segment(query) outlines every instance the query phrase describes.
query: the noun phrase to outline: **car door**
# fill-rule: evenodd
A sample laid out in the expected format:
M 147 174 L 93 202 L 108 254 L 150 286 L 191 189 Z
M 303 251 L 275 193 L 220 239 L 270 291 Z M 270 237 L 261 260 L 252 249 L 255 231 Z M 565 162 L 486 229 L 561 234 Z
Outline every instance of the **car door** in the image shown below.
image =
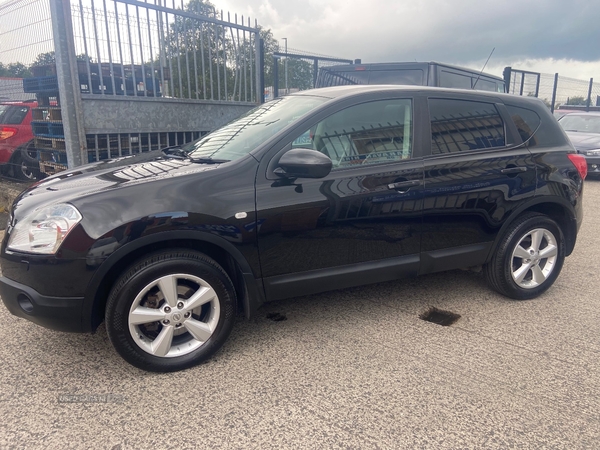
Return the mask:
M 421 273 L 426 273 L 480 264 L 485 262 L 497 233 L 508 216 L 526 199 L 534 196 L 536 185 L 535 165 L 531 153 L 521 143 L 517 130 L 504 105 L 490 97 L 449 97 L 429 97 L 431 154 L 424 159 L 424 193 Z
M 256 187 L 258 242 L 263 278 L 267 300 L 271 300 L 387 280 L 418 272 L 419 263 L 422 198 L 423 161 L 421 156 L 422 140 L 414 119 L 425 114 L 424 104 L 419 107 L 412 96 L 384 100 L 342 102 L 304 127 L 293 132 L 261 160 Z M 278 177 L 273 171 L 279 158 L 292 148 L 308 148 L 320 151 L 333 159 L 333 170 L 322 179 L 299 178 L 294 180 Z

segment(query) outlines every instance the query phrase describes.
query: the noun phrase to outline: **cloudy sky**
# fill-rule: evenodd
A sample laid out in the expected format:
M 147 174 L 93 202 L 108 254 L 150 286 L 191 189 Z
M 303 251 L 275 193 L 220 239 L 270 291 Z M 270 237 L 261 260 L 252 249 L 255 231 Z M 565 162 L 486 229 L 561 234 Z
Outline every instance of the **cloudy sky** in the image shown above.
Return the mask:
M 564 76 L 585 79 L 595 77 L 600 81 L 600 0 L 336 0 L 211 0 L 217 8 L 258 19 L 258 23 L 272 30 L 276 39 L 283 45 L 283 38 L 288 38 L 288 47 L 350 59 L 361 58 L 363 62 L 408 61 L 440 61 L 481 69 L 491 51 L 496 49 L 485 71 L 500 75 L 505 66 L 548 73 L 558 72 Z

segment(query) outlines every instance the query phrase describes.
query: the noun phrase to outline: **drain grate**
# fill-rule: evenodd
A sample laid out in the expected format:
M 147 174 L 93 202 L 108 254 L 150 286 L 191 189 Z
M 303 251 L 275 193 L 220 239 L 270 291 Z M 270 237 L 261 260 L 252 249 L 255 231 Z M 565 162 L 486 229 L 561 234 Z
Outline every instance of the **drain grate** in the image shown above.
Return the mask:
M 431 307 L 425 312 L 418 316 L 420 319 L 440 325 L 445 326 L 449 326 L 455 323 L 461 316 L 458 314 L 448 311 L 441 310 L 435 307 Z
M 267 319 L 278 322 L 287 320 L 287 318 L 285 315 L 275 312 L 273 313 L 268 313 L 266 316 Z

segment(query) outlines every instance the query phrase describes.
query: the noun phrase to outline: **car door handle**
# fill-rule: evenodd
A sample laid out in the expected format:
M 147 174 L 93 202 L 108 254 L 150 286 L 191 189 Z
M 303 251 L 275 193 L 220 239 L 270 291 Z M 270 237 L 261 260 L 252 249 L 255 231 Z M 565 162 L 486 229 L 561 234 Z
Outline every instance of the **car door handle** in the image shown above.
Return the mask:
M 392 190 L 396 190 L 401 193 L 406 192 L 412 187 L 418 186 L 421 185 L 421 180 L 411 180 L 409 181 L 405 181 L 394 183 L 388 184 L 388 189 Z
M 514 174 L 524 172 L 528 170 L 526 169 L 528 168 L 520 166 L 522 167 L 510 167 L 502 169 L 501 168 L 501 173 L 506 174 Z

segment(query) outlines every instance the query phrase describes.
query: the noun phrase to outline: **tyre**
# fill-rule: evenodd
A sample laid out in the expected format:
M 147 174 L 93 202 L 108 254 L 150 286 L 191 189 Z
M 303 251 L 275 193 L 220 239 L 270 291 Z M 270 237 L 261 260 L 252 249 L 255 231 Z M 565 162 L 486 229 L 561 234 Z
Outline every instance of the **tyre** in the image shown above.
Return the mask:
M 226 272 L 213 260 L 204 254 L 181 249 L 151 254 L 135 263 L 118 279 L 108 298 L 105 315 L 109 339 L 117 351 L 127 362 L 141 369 L 157 372 L 171 372 L 185 369 L 205 361 L 221 347 L 231 332 L 235 320 L 236 300 L 234 287 Z
M 563 266 L 565 255 L 564 237 L 562 231 L 556 222 L 547 216 L 536 213 L 528 213 L 514 222 L 508 229 L 502 238 L 491 261 L 484 266 L 484 275 L 491 288 L 508 297 L 517 300 L 524 300 L 537 297 L 551 286 L 558 276 Z
M 25 160 L 23 156 L 21 149 L 17 149 L 14 153 L 11 162 L 12 172 L 12 176 L 17 179 L 27 181 L 32 181 L 36 179 L 38 170 L 30 163 Z

